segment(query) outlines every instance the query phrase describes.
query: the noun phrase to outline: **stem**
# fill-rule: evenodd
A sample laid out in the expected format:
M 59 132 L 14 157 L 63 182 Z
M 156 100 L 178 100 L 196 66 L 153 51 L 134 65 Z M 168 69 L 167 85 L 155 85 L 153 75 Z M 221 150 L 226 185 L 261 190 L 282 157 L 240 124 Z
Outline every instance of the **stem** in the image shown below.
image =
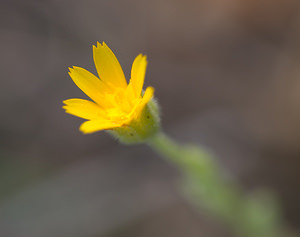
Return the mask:
M 229 226 L 238 236 L 247 237 L 269 237 L 288 236 L 287 233 L 279 232 L 283 230 L 277 204 L 272 195 L 265 192 L 256 192 L 250 196 L 246 196 L 237 184 L 229 181 L 224 175 L 212 154 L 198 147 L 190 146 L 183 146 L 176 143 L 162 133 L 159 133 L 147 142 L 151 147 L 168 160 L 171 164 L 175 165 L 182 174 L 183 178 L 182 188 L 191 202 L 200 207 L 208 209 L 211 213 Z

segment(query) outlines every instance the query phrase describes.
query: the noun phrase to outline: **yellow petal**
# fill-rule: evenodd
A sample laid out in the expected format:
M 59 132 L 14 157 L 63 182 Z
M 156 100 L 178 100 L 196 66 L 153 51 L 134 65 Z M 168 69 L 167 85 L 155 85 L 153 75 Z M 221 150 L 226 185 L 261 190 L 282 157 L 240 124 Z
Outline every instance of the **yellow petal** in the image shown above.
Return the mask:
M 100 105 L 101 105 L 102 99 L 103 96 L 105 91 L 109 90 L 109 88 L 94 75 L 86 70 L 82 68 L 78 67 L 72 67 L 74 68 L 69 68 L 69 74 L 72 79 L 77 86 L 88 96 L 93 100 Z
M 105 111 L 98 105 L 90 101 L 81 99 L 69 99 L 62 102 L 66 105 L 62 107 L 67 111 L 65 112 L 82 118 L 91 120 L 92 119 L 97 119 L 104 118 L 105 116 Z
M 139 104 L 136 110 L 138 114 L 139 113 L 140 113 L 148 102 L 151 100 L 154 94 L 154 88 L 152 87 L 147 87 L 147 88 L 140 103 Z
M 132 83 L 130 83 L 127 87 L 125 91 L 125 97 L 128 102 L 132 105 L 133 105 L 137 98 L 135 91 L 132 85 Z
M 138 97 L 142 94 L 141 93 L 143 87 L 144 81 L 147 65 L 147 58 L 141 54 L 139 54 L 135 59 L 133 63 L 131 72 L 131 76 L 130 85 L 131 83 L 133 87 L 135 92 L 135 96 Z
M 79 129 L 84 133 L 92 133 L 97 131 L 110 129 L 114 128 L 119 127 L 122 125 L 115 123 L 111 122 L 111 121 L 101 119 L 99 120 L 95 120 L 87 121 L 82 124 Z
M 97 43 L 97 47 L 93 45 L 93 52 L 94 62 L 99 76 L 101 80 L 105 83 L 114 87 L 126 88 L 127 84 L 123 71 L 116 57 L 109 47 L 103 42 L 102 46 L 98 41 Z

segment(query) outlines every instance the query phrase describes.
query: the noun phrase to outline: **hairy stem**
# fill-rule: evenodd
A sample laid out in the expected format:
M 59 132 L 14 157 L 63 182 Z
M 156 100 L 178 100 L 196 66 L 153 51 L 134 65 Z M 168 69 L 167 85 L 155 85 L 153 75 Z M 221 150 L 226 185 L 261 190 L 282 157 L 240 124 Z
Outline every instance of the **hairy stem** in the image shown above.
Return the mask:
M 183 177 L 182 188 L 184 192 L 192 203 L 203 209 L 208 209 L 211 213 L 229 226 L 237 236 L 246 237 L 281 237 L 292 236 L 283 230 L 283 226 L 278 206 L 273 196 L 269 193 L 265 191 L 258 191 L 247 196 L 243 191 L 238 184 L 231 181 L 226 177 L 216 161 L 215 157 L 200 147 L 179 145 L 161 132 L 151 139 L 148 143 L 151 147 L 164 157 L 181 172 Z

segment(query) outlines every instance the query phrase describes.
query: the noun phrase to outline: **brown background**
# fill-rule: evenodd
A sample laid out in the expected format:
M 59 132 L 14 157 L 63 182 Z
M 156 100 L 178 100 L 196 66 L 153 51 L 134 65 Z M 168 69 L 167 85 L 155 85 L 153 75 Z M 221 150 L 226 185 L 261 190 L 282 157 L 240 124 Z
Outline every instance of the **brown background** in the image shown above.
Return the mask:
M 178 172 L 146 146 L 123 147 L 103 132 L 83 136 L 78 130 L 81 119 L 65 114 L 61 108 L 63 99 L 86 96 L 73 84 L 67 73 L 67 68 L 77 64 L 95 73 L 92 57 L 92 45 L 104 41 L 111 47 L 116 54 L 128 78 L 132 61 L 138 53 L 148 54 L 149 64 L 145 84 L 156 87 L 156 95 L 162 108 L 162 121 L 164 130 L 180 141 L 204 145 L 215 153 L 221 165 L 240 181 L 247 191 L 266 186 L 277 193 L 283 207 L 283 214 L 290 228 L 296 229 L 300 227 L 300 156 L 300 17 L 299 0 L 188 0 L 184 1 L 170 0 L 0 0 L 0 112 L 0 236 L 13 237 L 75 237 L 160 236 L 169 237 L 194 236 L 215 237 L 232 236 L 225 225 L 204 211 L 199 213 L 184 201 L 177 188 Z

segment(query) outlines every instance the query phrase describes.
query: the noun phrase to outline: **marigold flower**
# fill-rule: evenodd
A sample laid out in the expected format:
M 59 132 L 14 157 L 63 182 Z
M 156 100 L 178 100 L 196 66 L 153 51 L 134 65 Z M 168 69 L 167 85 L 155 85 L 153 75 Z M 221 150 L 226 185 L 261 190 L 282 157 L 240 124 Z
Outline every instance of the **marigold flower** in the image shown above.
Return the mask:
M 97 46 L 93 46 L 93 53 L 94 61 L 99 78 L 82 68 L 78 67 L 69 68 L 69 75 L 77 86 L 88 96 L 94 101 L 94 102 L 82 99 L 70 99 L 63 101 L 64 105 L 63 107 L 67 113 L 89 120 L 80 125 L 80 130 L 84 133 L 92 133 L 101 130 L 111 130 L 117 133 L 132 137 L 139 140 L 142 132 L 142 138 L 153 132 L 143 130 L 151 124 L 156 128 L 159 119 L 157 115 L 153 116 L 153 112 L 158 113 L 157 105 L 147 106 L 149 102 L 152 98 L 154 93 L 154 88 L 148 87 L 143 94 L 143 87 L 147 64 L 146 56 L 139 54 L 134 60 L 131 71 L 131 78 L 129 84 L 127 84 L 123 71 L 116 57 L 109 47 L 104 43 L 101 45 L 98 41 Z M 142 131 L 135 131 L 142 127 Z

